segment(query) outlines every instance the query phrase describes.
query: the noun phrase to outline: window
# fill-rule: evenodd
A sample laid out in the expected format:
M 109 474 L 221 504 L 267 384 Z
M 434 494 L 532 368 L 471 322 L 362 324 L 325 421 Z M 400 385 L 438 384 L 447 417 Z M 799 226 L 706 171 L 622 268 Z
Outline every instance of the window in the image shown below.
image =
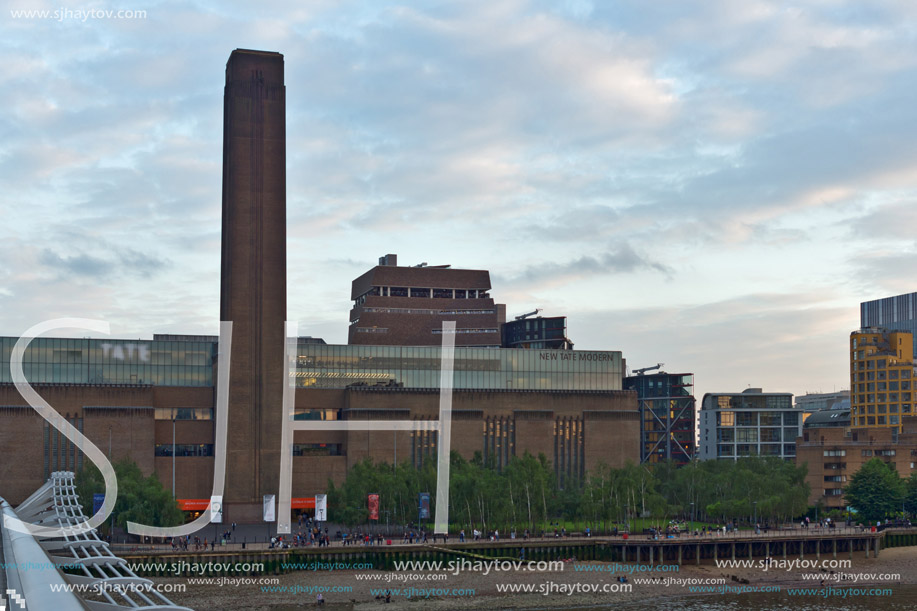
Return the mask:
M 830 456 L 833 457 L 842 456 L 846 456 L 846 450 L 824 450 L 823 455 L 826 457 Z
M 178 444 L 174 446 L 175 450 L 175 456 L 180 457 L 212 457 L 214 444 Z M 173 444 L 156 444 L 154 450 L 154 455 L 161 457 L 172 457 Z
M 887 457 L 894 457 L 896 454 L 896 450 L 892 449 L 887 449 L 885 450 L 876 450 L 875 453 L 876 456 Z
M 390 287 L 389 292 L 390 296 L 395 297 L 408 297 L 408 287 Z
M 843 489 L 839 488 L 831 488 L 829 489 L 825 489 L 825 496 L 841 496 L 843 493 Z
M 753 428 L 751 429 L 745 428 L 737 429 L 737 441 L 742 442 L 758 442 L 758 430 Z
M 330 444 L 318 443 L 304 444 L 293 444 L 293 456 L 344 456 L 343 445 L 339 443 Z
M 213 420 L 213 408 L 156 408 L 154 416 L 156 420 L 185 420 Z
M 873 451 L 871 450 L 862 450 L 861 452 L 861 456 L 864 457 L 872 457 L 873 453 Z

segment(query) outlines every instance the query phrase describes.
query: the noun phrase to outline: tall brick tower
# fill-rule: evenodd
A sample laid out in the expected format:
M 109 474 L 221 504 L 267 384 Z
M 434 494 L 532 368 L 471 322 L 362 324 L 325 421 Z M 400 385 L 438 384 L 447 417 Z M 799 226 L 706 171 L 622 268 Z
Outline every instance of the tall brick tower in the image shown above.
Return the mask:
M 224 520 L 243 523 L 261 521 L 262 495 L 278 493 L 283 382 L 285 376 L 283 359 L 286 307 L 285 136 L 285 94 L 283 57 L 280 53 L 236 49 L 227 61 L 224 97 L 224 132 L 222 221 L 221 320 L 234 322 L 229 393 L 228 449 Z

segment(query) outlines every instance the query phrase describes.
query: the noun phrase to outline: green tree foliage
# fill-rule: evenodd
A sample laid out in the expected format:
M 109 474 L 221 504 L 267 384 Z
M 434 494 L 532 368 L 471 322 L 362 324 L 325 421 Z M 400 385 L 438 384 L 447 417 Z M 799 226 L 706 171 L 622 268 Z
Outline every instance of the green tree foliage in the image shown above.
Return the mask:
M 115 524 L 124 529 L 128 521 L 157 527 L 175 526 L 183 523 L 184 517 L 170 491 L 165 490 L 156 476 L 143 477 L 141 470 L 133 460 L 127 459 L 114 464 L 118 485 L 118 496 L 113 514 Z M 91 463 L 75 476 L 77 491 L 84 514 L 88 517 L 92 515 L 94 493 L 105 493 L 104 481 L 100 471 Z
M 906 480 L 905 497 L 905 508 L 909 515 L 913 515 L 917 514 L 917 472 L 911 474 L 908 480 Z
M 873 458 L 862 466 L 852 478 L 844 492 L 848 505 L 857 510 L 858 517 L 867 522 L 873 522 L 895 514 L 900 511 L 905 498 L 906 488 L 905 483 L 893 468 L 877 458 Z
M 651 467 L 629 463 L 617 470 L 601 463 L 580 481 L 568 477 L 561 487 L 545 455 L 513 457 L 501 471 L 484 463 L 479 452 L 469 462 L 453 451 L 451 457 L 450 514 L 453 529 L 506 530 L 527 528 L 536 533 L 554 522 L 576 522 L 606 531 L 642 516 L 665 522 L 672 517 L 692 517 L 692 506 L 696 519 L 719 523 L 735 520 L 751 523 L 755 515 L 760 522 L 780 523 L 804 514 L 810 487 L 805 483 L 806 468 L 775 458 L 696 462 L 680 468 L 668 463 Z M 419 471 L 405 462 L 396 467 L 367 460 L 355 466 L 339 488 L 329 482 L 329 520 L 349 526 L 368 524 L 367 494 L 380 494 L 380 522 L 398 526 L 418 522 L 417 501 L 419 492 L 431 492 L 431 503 L 435 505 L 436 468 L 432 461 Z

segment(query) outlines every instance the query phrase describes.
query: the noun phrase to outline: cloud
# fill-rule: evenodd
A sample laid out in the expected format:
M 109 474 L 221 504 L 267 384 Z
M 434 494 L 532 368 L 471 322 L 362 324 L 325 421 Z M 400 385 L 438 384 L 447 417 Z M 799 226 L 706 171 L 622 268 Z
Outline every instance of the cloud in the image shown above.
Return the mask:
M 674 269 L 637 253 L 630 245 L 625 243 L 598 255 L 585 255 L 565 263 L 547 263 L 529 266 L 519 275 L 509 278 L 498 278 L 500 284 L 509 288 L 520 286 L 533 290 L 537 288 L 559 287 L 585 277 L 633 273 L 639 271 L 650 271 L 670 276 Z
M 49 249 L 42 250 L 38 259 L 40 264 L 56 272 L 61 276 L 73 275 L 107 281 L 115 277 L 135 277 L 147 279 L 167 267 L 168 262 L 129 248 L 117 248 L 116 250 L 97 256 L 84 253 L 79 253 L 71 255 L 61 255 Z

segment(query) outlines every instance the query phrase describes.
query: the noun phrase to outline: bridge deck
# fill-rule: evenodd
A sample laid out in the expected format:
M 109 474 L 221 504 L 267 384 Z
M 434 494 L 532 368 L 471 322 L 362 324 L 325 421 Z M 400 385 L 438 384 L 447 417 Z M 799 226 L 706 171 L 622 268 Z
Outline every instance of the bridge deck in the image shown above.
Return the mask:
M 4 599 L 7 584 L 6 581 L 6 570 L 4 565 L 5 561 L 3 550 L 4 535 L 2 525 L 0 525 L 0 602 Z M 2 521 L 2 515 L 0 515 L 0 521 Z

